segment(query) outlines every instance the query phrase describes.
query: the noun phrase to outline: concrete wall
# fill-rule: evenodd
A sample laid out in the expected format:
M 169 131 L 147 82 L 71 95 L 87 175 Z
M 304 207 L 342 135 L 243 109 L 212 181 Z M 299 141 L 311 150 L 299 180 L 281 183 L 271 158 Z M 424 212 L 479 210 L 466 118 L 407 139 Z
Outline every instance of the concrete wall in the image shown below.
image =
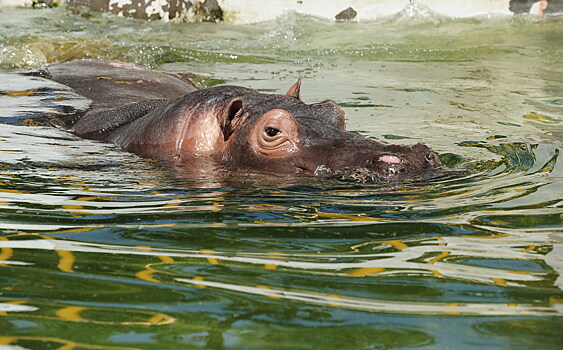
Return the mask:
M 241 23 L 253 22 L 273 19 L 289 9 L 302 13 L 333 19 L 335 15 L 349 7 L 353 8 L 357 13 L 356 20 L 370 20 L 392 15 L 402 10 L 409 4 L 409 0 L 334 0 L 330 1 L 308 0 L 270 0 L 266 1 L 220 0 L 218 2 L 225 12 L 226 20 Z M 423 5 L 438 13 L 454 17 L 466 17 L 494 13 L 510 14 L 509 5 L 510 0 L 415 0 L 417 4 Z
M 18 7 L 25 6 L 29 6 L 32 4 L 32 0 L 0 0 L 0 8 Z
M 273 19 L 288 11 L 292 11 L 332 19 L 343 10 L 351 7 L 354 11 L 349 11 L 356 20 L 371 20 L 393 15 L 399 12 L 409 5 L 410 0 L 270 0 L 263 1 L 249 0 L 0 0 L 0 7 L 23 6 L 29 6 L 34 2 L 43 2 L 47 4 L 66 2 L 69 9 L 75 12 L 106 12 L 121 16 L 153 20 L 199 21 L 204 20 L 217 21 L 216 9 L 225 22 L 236 23 L 247 23 L 264 21 Z M 450 17 L 468 17 L 491 14 L 506 14 L 528 12 L 535 0 L 412 0 L 418 7 L 419 11 L 430 11 Z M 563 11 L 563 0 L 549 0 L 548 12 L 556 11 Z

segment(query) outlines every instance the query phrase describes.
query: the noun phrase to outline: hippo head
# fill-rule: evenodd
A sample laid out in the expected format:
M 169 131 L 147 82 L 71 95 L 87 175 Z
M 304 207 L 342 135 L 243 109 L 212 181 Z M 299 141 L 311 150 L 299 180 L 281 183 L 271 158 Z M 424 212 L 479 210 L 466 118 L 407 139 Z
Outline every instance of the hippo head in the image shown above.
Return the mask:
M 391 179 L 437 167 L 442 164 L 438 157 L 425 145 L 403 146 L 383 143 L 346 131 L 344 112 L 337 103 L 331 100 L 313 104 L 305 104 L 298 98 L 301 83 L 299 79 L 285 95 L 272 95 L 260 94 L 251 90 L 246 94 L 236 97 L 229 101 L 227 110 L 221 123 L 225 142 L 219 161 L 223 163 L 280 173 L 301 173 L 322 176 L 359 172 L 372 174 L 372 177 Z

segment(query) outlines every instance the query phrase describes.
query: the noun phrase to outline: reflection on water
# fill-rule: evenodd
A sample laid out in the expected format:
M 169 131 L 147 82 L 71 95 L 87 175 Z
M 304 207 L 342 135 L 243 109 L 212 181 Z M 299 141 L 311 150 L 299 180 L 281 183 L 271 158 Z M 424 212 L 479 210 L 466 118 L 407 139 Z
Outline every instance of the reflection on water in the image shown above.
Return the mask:
M 59 258 L 58 269 L 64 272 L 77 273 L 74 268 L 76 252 L 146 256 L 158 257 L 162 262 L 149 264 L 135 274 L 136 278 L 157 284 L 170 279 L 204 288 L 210 287 L 263 296 L 276 299 L 284 299 L 326 306 L 376 312 L 467 315 L 536 315 L 560 315 L 563 310 L 548 300 L 538 303 L 523 305 L 505 300 L 503 304 L 489 301 L 484 303 L 470 302 L 473 298 L 464 298 L 435 302 L 437 294 L 429 295 L 430 302 L 423 300 L 420 295 L 412 302 L 408 296 L 394 295 L 395 302 L 380 290 L 371 294 L 383 294 L 383 299 L 322 293 L 311 291 L 296 291 L 304 282 L 297 282 L 285 289 L 270 284 L 262 285 L 241 285 L 236 279 L 230 283 L 209 281 L 200 275 L 189 279 L 178 278 L 180 270 L 171 275 L 167 270 L 168 265 L 222 265 L 232 269 L 249 269 L 262 268 L 270 271 L 269 277 L 274 279 L 277 273 L 299 275 L 301 270 L 316 276 L 323 276 L 326 281 L 358 277 L 375 276 L 386 278 L 401 276 L 429 276 L 463 280 L 501 286 L 528 287 L 552 282 L 553 274 L 543 270 L 541 264 L 549 247 L 537 245 L 500 235 L 500 239 L 496 237 L 478 238 L 469 236 L 440 238 L 436 237 L 417 241 L 409 240 L 376 241 L 368 242 L 351 247 L 357 254 L 308 254 L 272 252 L 266 253 L 226 252 L 222 253 L 207 249 L 193 251 L 139 247 L 132 249 L 115 245 L 93 244 L 54 239 L 44 235 L 41 240 L 31 239 L 10 239 L 1 241 L 0 245 L 9 259 L 8 249 L 35 249 L 56 251 Z M 8 259 L 4 264 L 28 265 L 32 263 Z M 369 246 L 373 254 L 361 253 L 358 248 Z
M 285 349 L 289 348 L 356 349 L 389 348 L 556 348 L 561 345 L 563 268 L 561 125 L 561 18 L 548 18 L 540 22 L 527 17 L 453 20 L 429 14 L 413 14 L 407 22 L 402 14 L 370 23 L 334 23 L 291 13 L 272 22 L 245 26 L 147 23 L 102 16 L 84 20 L 59 10 L 0 12 L 0 222 L 0 348 L 115 349 L 196 348 Z M 29 116 L 59 116 L 89 104 L 61 86 L 40 79 L 14 75 L 13 71 L 67 59 L 98 56 L 135 62 L 159 68 L 201 72 L 201 84 L 234 83 L 274 93 L 284 93 L 298 75 L 304 77 L 302 97 L 309 103 L 333 97 L 345 108 L 349 130 L 392 143 L 428 143 L 460 176 L 432 178 L 428 181 L 399 184 L 361 184 L 330 179 L 294 178 L 226 171 L 203 162 L 188 168 L 170 169 L 102 143 L 79 139 L 59 129 L 28 125 Z

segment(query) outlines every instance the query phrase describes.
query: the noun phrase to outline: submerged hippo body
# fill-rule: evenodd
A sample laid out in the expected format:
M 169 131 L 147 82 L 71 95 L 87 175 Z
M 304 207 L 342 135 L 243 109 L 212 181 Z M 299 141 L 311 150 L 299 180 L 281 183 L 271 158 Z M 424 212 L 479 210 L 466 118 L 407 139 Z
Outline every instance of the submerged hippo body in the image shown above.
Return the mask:
M 375 174 L 380 178 L 396 178 L 410 173 L 430 170 L 442 164 L 435 154 L 425 145 L 403 146 L 383 143 L 346 131 L 344 112 L 332 99 L 309 105 L 299 99 L 300 80 L 284 95 L 265 94 L 246 88 L 234 86 L 221 86 L 195 91 L 193 86 L 176 76 L 163 74 L 129 65 L 88 61 L 78 61 L 48 68 L 48 77 L 73 88 L 93 101 L 91 109 L 72 126 L 72 132 L 81 137 L 115 143 L 125 150 L 147 157 L 166 160 L 178 165 L 188 164 L 195 158 L 206 157 L 226 166 L 240 167 L 285 174 L 331 175 L 344 170 L 361 170 Z M 128 84 L 120 84 L 121 93 L 128 96 L 116 96 L 114 75 L 122 77 L 128 74 L 133 76 Z M 92 79 L 85 82 L 81 69 L 88 71 Z M 144 77 L 136 80 L 135 73 Z M 113 99 L 113 103 L 107 104 L 108 99 Z

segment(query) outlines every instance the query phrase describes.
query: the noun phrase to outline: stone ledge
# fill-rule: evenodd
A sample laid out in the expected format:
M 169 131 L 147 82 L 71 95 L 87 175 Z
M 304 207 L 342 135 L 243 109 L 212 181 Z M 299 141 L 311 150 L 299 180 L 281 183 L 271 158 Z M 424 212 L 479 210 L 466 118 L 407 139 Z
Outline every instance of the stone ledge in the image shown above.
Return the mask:
M 316 0 L 271 0 L 260 2 L 249 0 L 66 0 L 66 4 L 71 11 L 79 13 L 96 12 L 111 13 L 120 16 L 152 20 L 169 20 L 189 22 L 198 21 L 223 21 L 231 23 L 250 23 L 271 20 L 286 12 L 291 11 L 333 20 L 372 20 L 396 14 L 409 5 L 410 0 L 335 0 L 328 2 Z M 469 17 L 496 14 L 526 13 L 537 10 L 540 6 L 538 1 L 530 0 L 413 0 L 414 4 L 437 14 L 452 17 Z M 0 0 L 0 7 L 29 6 L 42 2 L 48 5 L 57 4 L 65 0 Z M 563 0 L 549 0 L 546 13 L 563 11 Z

